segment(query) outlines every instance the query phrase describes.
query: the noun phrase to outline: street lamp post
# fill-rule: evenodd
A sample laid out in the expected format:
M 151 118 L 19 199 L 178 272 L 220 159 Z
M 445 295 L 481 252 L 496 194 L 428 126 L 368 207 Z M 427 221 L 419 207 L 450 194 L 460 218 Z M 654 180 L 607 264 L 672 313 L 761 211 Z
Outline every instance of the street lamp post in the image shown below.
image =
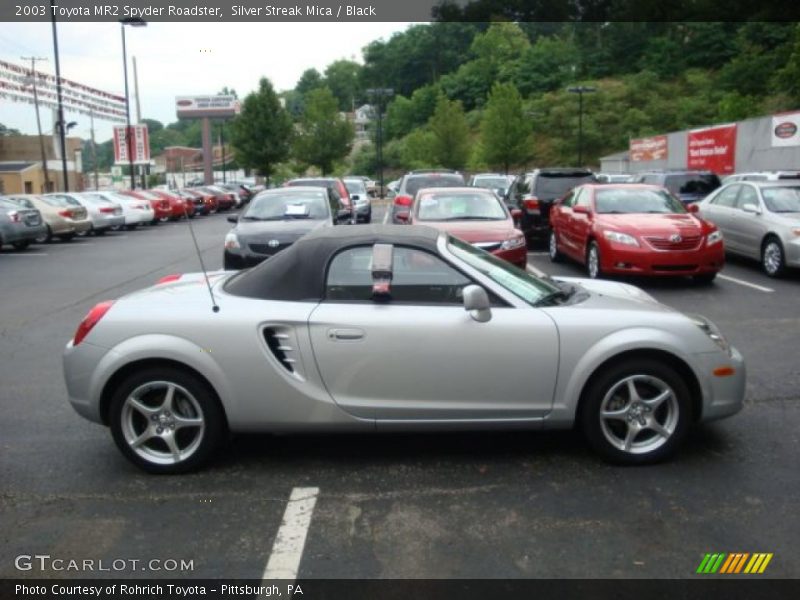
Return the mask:
M 69 191 L 66 151 L 66 130 L 63 125 L 64 123 L 64 116 L 61 79 L 60 72 L 60 63 L 56 22 L 54 0 L 50 0 L 51 12 L 52 33 L 54 50 L 54 57 L 56 76 L 57 100 L 58 109 L 57 116 L 59 129 L 59 133 L 62 167 L 63 191 Z
M 366 90 L 367 94 L 375 98 L 377 102 L 377 133 L 376 138 L 377 156 L 379 175 L 379 187 L 382 198 L 384 194 L 384 177 L 382 148 L 383 144 L 382 119 L 383 103 L 385 98 L 391 97 L 395 91 L 391 88 L 371 88 Z
M 567 92 L 579 94 L 579 121 L 578 144 L 578 167 L 582 166 L 583 160 L 582 154 L 583 146 L 583 94 L 595 92 L 596 88 L 585 86 L 576 86 L 567 88 Z
M 121 28 L 123 63 L 126 113 L 126 144 L 129 163 L 130 175 L 130 186 L 131 190 L 135 190 L 135 180 L 133 154 L 133 147 L 131 141 L 130 105 L 128 79 L 126 45 L 125 26 L 129 25 L 133 27 L 137 27 L 146 26 L 146 22 L 143 19 L 134 17 L 128 17 L 120 20 Z

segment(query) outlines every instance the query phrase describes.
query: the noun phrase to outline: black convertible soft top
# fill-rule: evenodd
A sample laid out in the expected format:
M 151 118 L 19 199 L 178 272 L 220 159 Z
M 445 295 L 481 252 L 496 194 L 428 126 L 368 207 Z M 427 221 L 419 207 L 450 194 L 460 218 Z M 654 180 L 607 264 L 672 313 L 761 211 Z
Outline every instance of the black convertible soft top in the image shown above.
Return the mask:
M 358 246 L 369 246 L 378 243 L 415 247 L 437 254 L 436 243 L 440 232 L 432 227 L 411 225 L 345 225 L 319 229 L 303 237 L 286 249 L 260 264 L 233 277 L 224 287 L 225 291 L 233 295 L 264 299 L 288 301 L 319 301 L 323 298 L 327 266 L 337 253 L 346 248 Z

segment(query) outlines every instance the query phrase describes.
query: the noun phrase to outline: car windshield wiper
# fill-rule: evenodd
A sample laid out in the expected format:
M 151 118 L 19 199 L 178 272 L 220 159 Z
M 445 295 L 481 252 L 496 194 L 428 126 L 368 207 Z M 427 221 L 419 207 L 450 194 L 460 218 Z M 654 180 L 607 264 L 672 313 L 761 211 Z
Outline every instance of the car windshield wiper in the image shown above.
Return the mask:
M 443 221 L 469 220 L 501 220 L 495 217 L 477 216 L 454 216 L 453 217 L 449 217 L 441 219 Z
M 243 216 L 242 215 L 241 220 L 261 221 L 267 220 L 266 218 L 251 216 Z
M 565 291 L 559 289 L 548 294 L 544 296 L 535 303 L 535 306 L 545 306 L 554 304 L 558 300 L 564 301 L 569 299 L 575 291 Z

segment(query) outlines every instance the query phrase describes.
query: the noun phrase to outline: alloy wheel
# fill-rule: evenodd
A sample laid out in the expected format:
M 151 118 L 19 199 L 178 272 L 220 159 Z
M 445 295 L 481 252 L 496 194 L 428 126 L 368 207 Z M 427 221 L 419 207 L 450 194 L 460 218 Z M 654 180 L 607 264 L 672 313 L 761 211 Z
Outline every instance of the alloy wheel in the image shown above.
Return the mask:
M 783 254 L 781 245 L 775 240 L 768 242 L 764 249 L 763 256 L 763 266 L 767 274 L 771 276 L 775 276 L 782 270 L 783 264 Z
M 599 263 L 599 253 L 596 245 L 591 245 L 588 252 L 587 263 L 587 270 L 590 278 L 595 279 L 599 277 L 600 270 Z

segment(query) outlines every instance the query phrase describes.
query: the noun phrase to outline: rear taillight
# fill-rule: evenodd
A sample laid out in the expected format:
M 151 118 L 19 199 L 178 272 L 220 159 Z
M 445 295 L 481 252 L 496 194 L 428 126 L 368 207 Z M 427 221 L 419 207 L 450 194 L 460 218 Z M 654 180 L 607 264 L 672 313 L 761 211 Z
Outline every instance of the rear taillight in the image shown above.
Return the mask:
M 179 280 L 180 279 L 182 275 L 180 274 L 170 274 L 159 279 L 156 283 L 156 285 L 167 283 Z
M 73 214 L 70 210 L 66 209 L 64 210 L 58 211 L 58 214 L 63 217 L 69 218 L 73 218 Z
M 19 212 L 15 211 L 11 211 L 6 214 L 13 223 L 19 223 L 21 220 Z
M 413 199 L 409 196 L 403 195 L 399 195 L 394 200 L 394 204 L 397 206 L 411 206 Z
M 100 303 L 99 303 L 92 308 L 80 323 L 73 338 L 73 346 L 80 344 L 98 322 L 108 311 L 114 303 L 114 301 L 105 301 Z
M 99 209 L 101 213 L 109 214 L 113 214 L 116 208 L 112 207 L 102 207 Z
M 537 198 L 529 198 L 523 200 L 523 204 L 528 212 L 538 212 L 540 207 L 539 202 Z

